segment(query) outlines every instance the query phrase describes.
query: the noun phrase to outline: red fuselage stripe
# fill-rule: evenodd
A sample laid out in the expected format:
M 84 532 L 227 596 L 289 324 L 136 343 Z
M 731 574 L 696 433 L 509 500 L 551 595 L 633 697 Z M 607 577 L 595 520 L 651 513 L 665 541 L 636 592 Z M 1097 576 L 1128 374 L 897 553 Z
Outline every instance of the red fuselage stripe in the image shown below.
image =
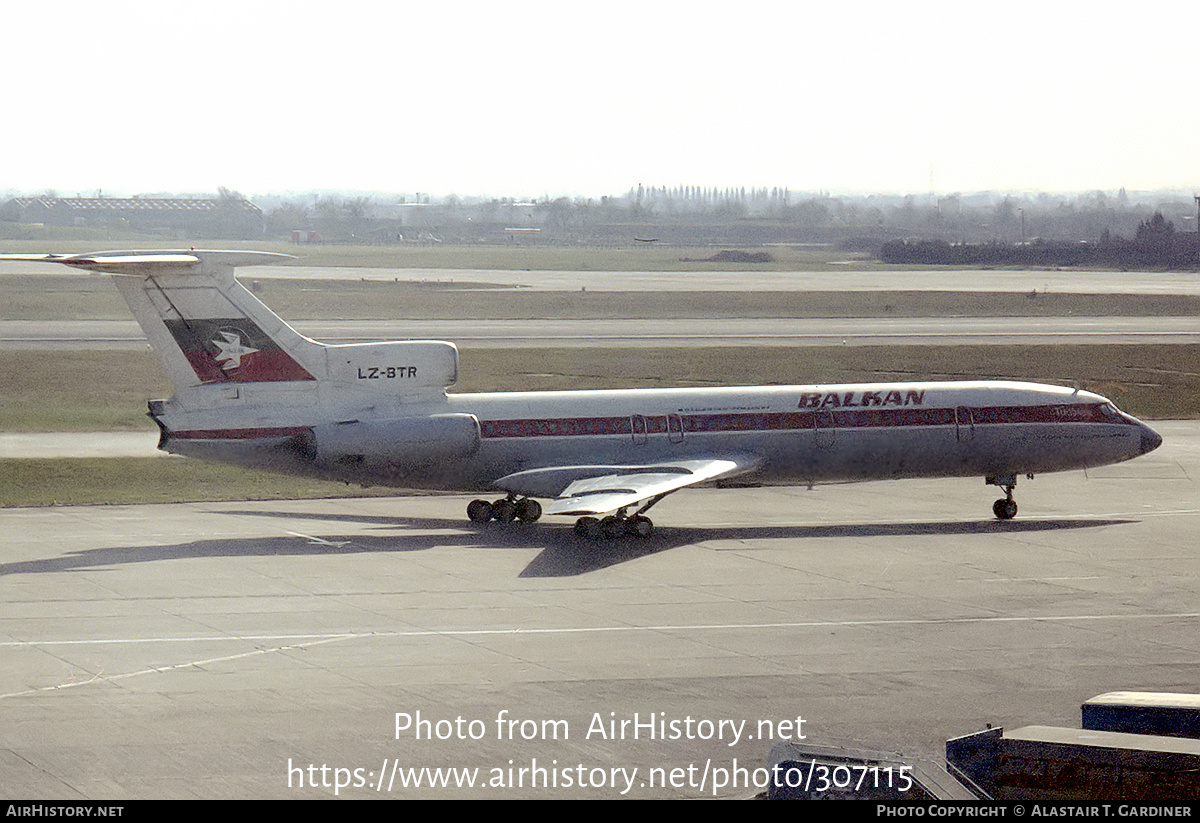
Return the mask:
M 890 428 L 894 427 L 1042 423 L 1120 423 L 1125 421 L 1106 416 L 1098 404 L 960 408 L 836 409 L 810 411 L 697 414 L 678 413 L 575 418 L 497 420 L 481 421 L 481 433 L 484 438 L 511 438 L 557 436 L 691 434 L 722 432 L 777 431 L 820 429 Z
M 290 437 L 304 434 L 310 431 L 310 427 L 301 426 L 297 427 L 269 427 L 238 429 L 225 429 L 174 431 L 170 432 L 170 438 L 175 439 L 222 440 L 241 440 Z
M 645 436 L 665 434 L 681 435 L 727 432 L 798 431 L 820 429 L 859 429 L 957 425 L 962 427 L 1004 424 L 1059 423 L 1129 423 L 1126 419 L 1106 414 L 1098 403 L 1064 405 L 973 407 L 948 408 L 836 409 L 810 411 L 635 415 L 619 416 L 485 420 L 480 422 L 482 438 L 521 438 L 583 436 Z M 177 439 L 241 440 L 298 436 L 311 430 L 305 426 L 216 429 L 171 432 L 170 436 Z

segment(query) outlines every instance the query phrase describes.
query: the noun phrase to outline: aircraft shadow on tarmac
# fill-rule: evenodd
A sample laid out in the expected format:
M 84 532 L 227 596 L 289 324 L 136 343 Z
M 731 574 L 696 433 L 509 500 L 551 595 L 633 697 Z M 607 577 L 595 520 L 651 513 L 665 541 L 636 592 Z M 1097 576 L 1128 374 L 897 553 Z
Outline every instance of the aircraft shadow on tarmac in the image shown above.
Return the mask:
M 734 526 L 664 526 L 648 539 L 587 540 L 575 535 L 571 524 L 502 524 L 470 525 L 457 518 L 413 518 L 340 513 L 254 512 L 225 512 L 240 516 L 365 524 L 387 534 L 310 534 L 311 528 L 276 536 L 196 541 L 173 545 L 104 548 L 74 552 L 62 557 L 0 564 L 0 576 L 15 574 L 44 574 L 108 568 L 130 564 L 193 558 L 303 556 L 322 554 L 405 553 L 452 547 L 484 549 L 541 549 L 540 553 L 520 572 L 519 577 L 564 577 L 580 575 L 672 549 L 712 540 L 804 540 L 814 538 L 881 538 L 1028 533 L 1103 527 L 1137 522 L 1124 519 L 1054 519 L 1013 521 L 917 522 L 853 524 Z M 409 529 L 435 533 L 404 534 Z

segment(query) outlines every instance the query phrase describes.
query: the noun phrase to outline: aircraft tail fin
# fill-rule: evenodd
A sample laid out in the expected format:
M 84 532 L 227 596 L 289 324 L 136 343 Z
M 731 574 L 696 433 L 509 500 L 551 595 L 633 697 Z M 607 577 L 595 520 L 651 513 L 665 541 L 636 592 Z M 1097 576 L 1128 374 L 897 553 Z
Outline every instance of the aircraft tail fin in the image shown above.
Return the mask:
M 166 369 L 182 406 L 212 406 L 212 386 L 236 389 L 239 384 L 288 384 L 291 389 L 330 383 L 338 395 L 382 394 L 400 402 L 441 391 L 456 381 L 458 360 L 454 344 L 437 341 L 407 341 L 330 345 L 312 340 L 298 333 L 234 278 L 236 266 L 280 263 L 292 256 L 265 251 L 110 251 L 80 255 L 7 255 L 3 258 L 59 263 L 79 269 L 110 274 Z
M 306 381 L 318 380 L 324 367 L 321 345 L 304 337 L 279 318 L 234 278 L 234 266 L 282 262 L 288 255 L 259 252 L 222 251 L 188 252 L 109 252 L 77 256 L 56 260 L 71 267 L 115 275 L 116 285 L 167 369 L 171 381 L 178 390 L 194 385 Z

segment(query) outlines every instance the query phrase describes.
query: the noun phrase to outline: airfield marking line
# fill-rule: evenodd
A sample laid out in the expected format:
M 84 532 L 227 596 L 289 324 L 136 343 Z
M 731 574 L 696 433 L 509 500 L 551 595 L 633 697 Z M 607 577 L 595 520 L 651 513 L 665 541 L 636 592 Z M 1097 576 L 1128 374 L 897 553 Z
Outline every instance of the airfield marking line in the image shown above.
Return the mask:
M 1019 519 L 1008 523 L 993 519 L 977 521 L 983 525 L 997 527 L 1012 526 L 1011 533 L 1022 534 L 1021 524 L 1034 522 L 1112 518 L 1140 518 L 1200 514 L 1200 508 L 1171 510 L 1112 512 L 1080 512 L 1023 516 Z M 819 520 L 772 521 L 772 525 L 782 528 L 826 528 L 835 529 L 893 525 L 927 524 L 931 525 L 964 524 L 970 522 L 948 516 L 942 519 L 923 517 L 879 519 L 875 520 L 863 519 L 853 523 L 837 523 Z M 702 524 L 706 528 L 735 528 L 745 526 L 743 521 L 721 521 Z M 713 548 L 712 551 L 732 551 L 747 550 L 744 546 L 726 548 Z M 1092 482 L 1119 478 L 1091 478 Z M 703 542 L 719 542 L 721 538 L 712 538 Z M 1002 530 L 987 534 L 1005 534 Z
M 1095 575 L 1093 576 L 1071 576 L 1049 577 L 1002 578 L 980 578 L 977 582 L 984 583 L 1030 582 L 1066 581 L 1095 580 L 1110 579 L 1111 576 L 1107 577 Z
M 276 642 L 310 640 L 325 641 L 362 636 L 368 636 L 372 633 L 349 632 L 326 634 L 266 635 L 221 635 L 178 637 L 113 638 L 105 639 L 28 641 L 0 641 L 0 647 L 13 647 L 17 648 L 47 646 L 78 645 L 107 645 L 157 643 L 208 642 L 221 641 L 271 641 Z
M 271 648 L 256 649 L 248 652 L 162 666 L 144 668 L 140 670 L 123 674 L 105 675 L 100 671 L 87 680 L 73 681 L 6 694 L 0 694 L 0 699 L 23 696 L 28 696 L 46 692 L 57 691 L 88 685 L 98 682 L 109 683 L 149 674 L 169 672 L 175 670 L 237 660 L 272 653 L 310 647 L 332 642 L 349 636 L 332 636 L 316 639 L 306 643 L 299 643 Z
M 80 640 L 14 641 L 0 641 L 0 648 L 49 646 L 234 641 L 270 641 L 305 640 L 310 641 L 272 649 L 261 649 L 222 659 L 229 659 L 314 644 L 343 640 L 373 638 L 456 637 L 573 634 L 630 632 L 691 631 L 810 628 L 1028 622 L 1026 623 L 1142 619 L 1200 619 L 1200 612 L 1178 612 L 1174 613 L 1016 616 L 813 621 L 707 624 L 667 624 L 640 626 L 613 626 L 538 628 L 425 629 L 290 635 L 240 635 Z
M 242 659 L 347 640 L 371 638 L 466 637 L 526 635 L 562 635 L 594 633 L 707 631 L 745 629 L 777 629 L 968 624 L 1058 622 L 1145 619 L 1200 619 L 1200 612 L 1145 614 L 1075 615 L 1028 617 L 1005 616 L 965 618 L 930 618 L 891 620 L 810 621 L 769 623 L 725 624 L 668 624 L 652 626 L 612 626 L 604 627 L 429 630 L 342 633 L 326 635 L 243 636 L 234 635 L 223 637 L 109 639 L 105 640 L 13 641 L 0 642 L 0 647 L 19 647 L 164 642 L 275 640 L 310 638 L 303 642 L 164 666 L 151 667 L 128 673 L 106 676 L 99 672 L 87 680 L 68 682 L 0 695 L 0 699 L 32 695 L 82 686 L 98 682 L 110 683 L 139 676 Z

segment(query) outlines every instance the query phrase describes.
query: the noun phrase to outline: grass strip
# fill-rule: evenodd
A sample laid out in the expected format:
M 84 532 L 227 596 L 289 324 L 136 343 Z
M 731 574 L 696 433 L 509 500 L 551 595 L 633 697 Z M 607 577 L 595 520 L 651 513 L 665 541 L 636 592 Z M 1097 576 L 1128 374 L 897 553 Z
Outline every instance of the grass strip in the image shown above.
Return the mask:
M 358 486 L 286 476 L 176 457 L 129 458 L 0 459 L 0 507 L 221 501 L 228 500 L 273 500 L 394 495 L 396 491 L 388 489 L 364 489 Z

